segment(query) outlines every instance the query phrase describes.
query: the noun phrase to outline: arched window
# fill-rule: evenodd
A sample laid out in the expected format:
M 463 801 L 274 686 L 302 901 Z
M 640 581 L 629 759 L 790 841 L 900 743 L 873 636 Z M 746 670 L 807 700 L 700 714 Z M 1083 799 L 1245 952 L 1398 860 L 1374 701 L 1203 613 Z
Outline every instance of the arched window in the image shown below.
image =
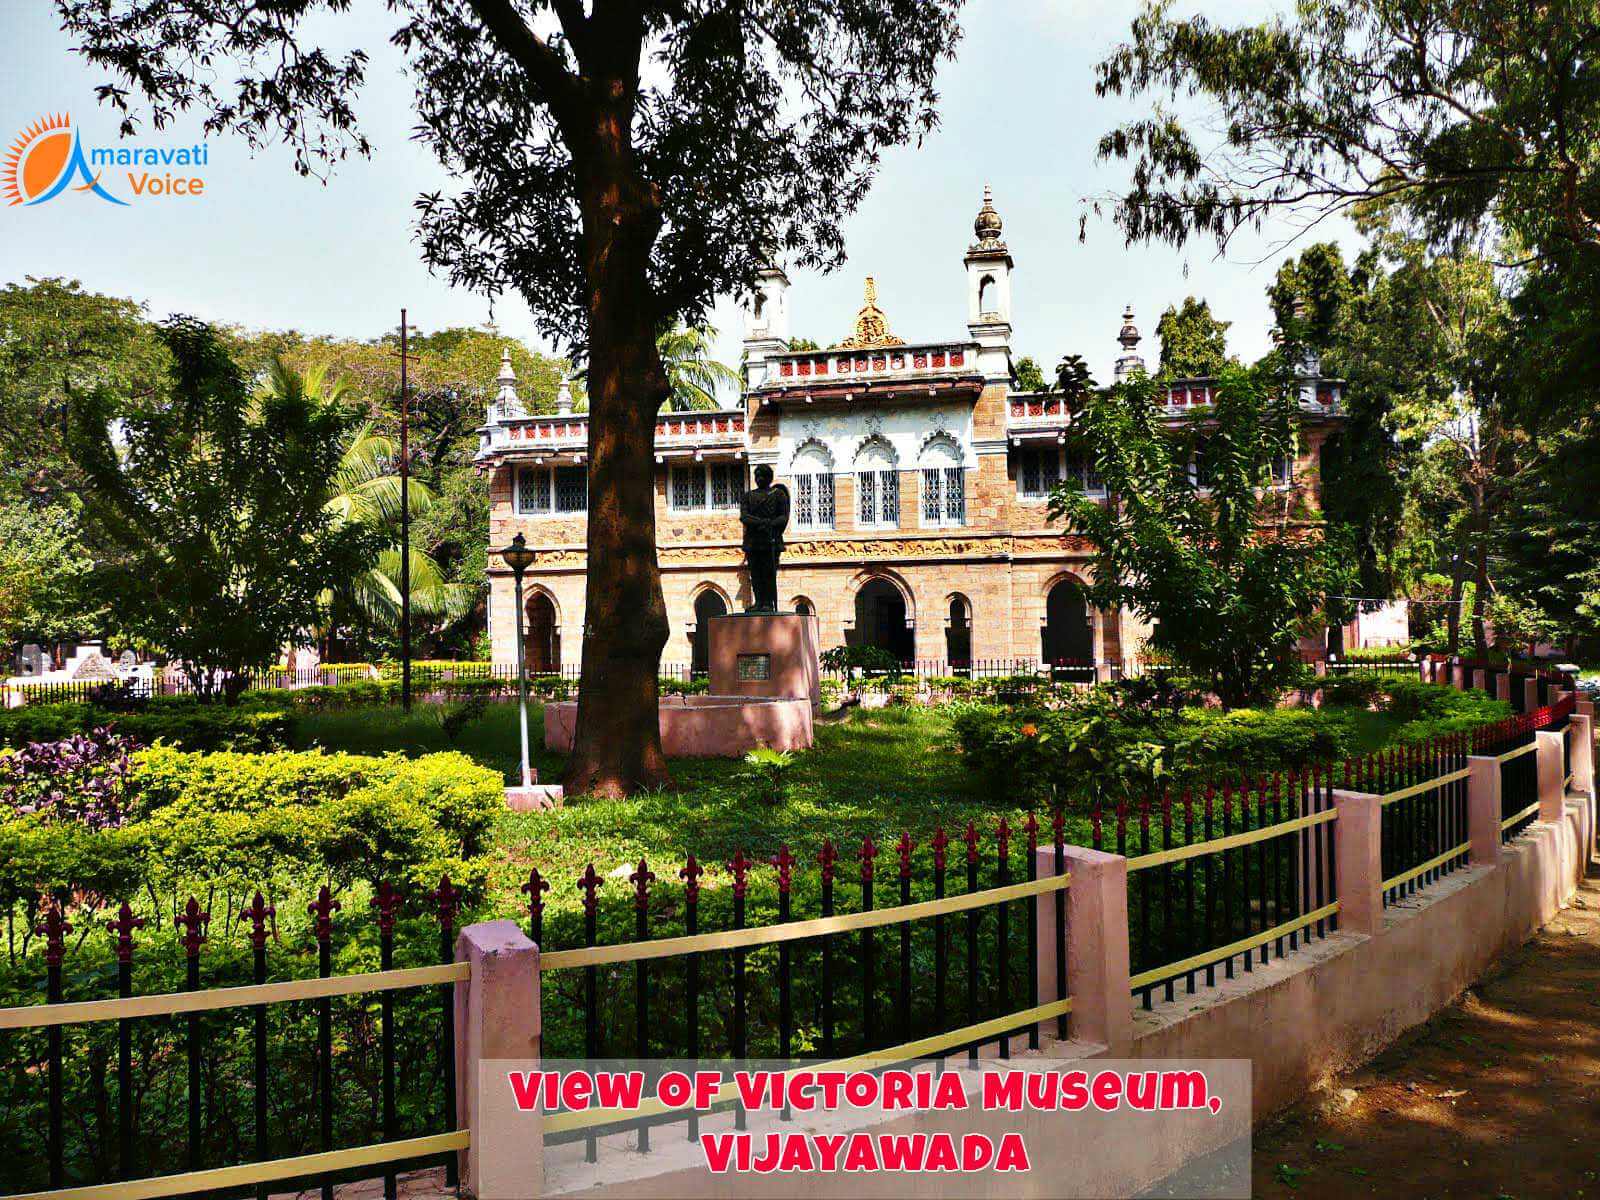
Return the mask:
M 796 453 L 791 469 L 794 482 L 793 521 L 797 529 L 830 529 L 834 527 L 835 516 L 833 462 L 825 447 L 816 442 L 807 442 Z
M 899 522 L 899 503 L 897 463 L 892 448 L 885 438 L 875 437 L 865 442 L 855 459 L 859 526 L 864 527 L 897 527 Z
M 958 675 L 969 674 L 971 666 L 971 641 L 972 625 L 971 604 L 964 595 L 956 594 L 949 597 L 946 631 L 946 657 L 951 673 Z
M 924 449 L 922 459 L 922 522 L 924 526 L 957 526 L 965 523 L 964 473 L 959 448 L 953 440 L 941 436 L 931 440 Z
M 979 291 L 979 314 L 988 313 L 995 311 L 994 304 L 995 290 L 995 278 L 991 275 L 986 275 L 980 280 Z
M 814 615 L 815 609 L 811 601 L 805 597 L 797 597 L 793 602 L 792 607 L 794 612 L 799 615 L 806 616 Z
M 691 637 L 691 674 L 696 677 L 707 675 L 709 668 L 709 639 L 710 621 L 714 618 L 728 615 L 728 606 L 722 594 L 713 587 L 707 586 L 696 596 L 693 607 L 695 627 Z
M 877 647 L 886 651 L 898 661 L 909 664 L 914 658 L 914 632 L 908 623 L 906 602 L 900 591 L 889 580 L 878 578 L 867 581 L 855 595 L 855 627 L 848 640 L 852 645 Z
M 525 627 L 525 665 L 529 674 L 542 674 L 560 671 L 560 635 L 556 611 L 552 599 L 543 592 L 534 592 L 526 602 Z

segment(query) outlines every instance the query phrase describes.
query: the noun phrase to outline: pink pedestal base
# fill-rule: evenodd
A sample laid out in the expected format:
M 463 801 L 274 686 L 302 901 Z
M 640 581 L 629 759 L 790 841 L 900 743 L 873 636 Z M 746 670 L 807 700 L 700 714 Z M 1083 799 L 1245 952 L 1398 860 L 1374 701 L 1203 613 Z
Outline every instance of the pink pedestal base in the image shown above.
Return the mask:
M 658 713 L 663 749 L 668 758 L 739 757 L 760 745 L 782 751 L 809 749 L 813 743 L 813 713 L 811 701 L 805 697 L 765 699 L 712 695 L 662 698 Z M 560 753 L 570 752 L 575 733 L 577 702 L 549 702 L 544 709 L 545 748 Z
M 819 627 L 816 616 L 791 613 L 733 615 L 711 618 L 708 623 L 710 693 L 714 696 L 808 698 L 814 706 L 820 706 Z M 765 678 L 750 677 L 764 670 Z

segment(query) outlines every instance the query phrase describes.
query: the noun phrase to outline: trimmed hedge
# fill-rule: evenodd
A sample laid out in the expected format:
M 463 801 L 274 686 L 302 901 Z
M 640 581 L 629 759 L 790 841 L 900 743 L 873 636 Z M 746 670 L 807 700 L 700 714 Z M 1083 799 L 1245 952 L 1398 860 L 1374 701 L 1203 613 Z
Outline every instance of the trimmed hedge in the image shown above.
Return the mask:
M 293 741 L 295 715 L 283 706 L 257 702 L 233 707 L 201 703 L 190 697 L 153 698 L 128 711 L 109 709 L 83 702 L 31 705 L 0 711 L 0 744 L 17 746 L 32 742 L 57 741 L 108 726 L 144 745 L 162 743 L 193 751 L 260 752 L 283 748 Z
M 317 752 L 194 753 L 159 745 L 134 754 L 127 777 L 130 814 L 121 828 L 95 833 L 74 822 L 53 823 L 25 814 L 0 811 L 0 898 L 13 903 L 44 891 L 130 897 L 139 889 L 152 895 L 187 893 L 197 888 L 264 889 L 270 894 L 307 890 L 319 881 L 344 886 L 390 880 L 414 894 L 433 888 L 444 873 L 471 895 L 481 895 L 487 880 L 489 832 L 503 805 L 503 779 L 453 751 L 410 759 L 398 754 L 375 757 Z
M 958 747 L 969 772 L 991 783 L 997 795 L 1018 795 L 1055 786 L 1071 794 L 1089 772 L 1114 777 L 1124 762 L 1161 747 L 1164 773 L 1175 782 L 1188 785 L 1256 777 L 1344 759 L 1360 744 L 1359 716 L 1368 704 L 1344 707 L 1218 710 L 1190 707 L 1174 713 L 1156 711 L 1137 713 L 1096 692 L 1059 709 L 1013 708 L 974 704 L 960 709 L 952 722 Z M 1510 715 L 1509 706 L 1484 695 L 1399 677 L 1375 677 L 1376 687 L 1358 689 L 1372 698 L 1372 705 L 1403 722 L 1391 735 L 1395 743 L 1408 743 L 1475 728 Z

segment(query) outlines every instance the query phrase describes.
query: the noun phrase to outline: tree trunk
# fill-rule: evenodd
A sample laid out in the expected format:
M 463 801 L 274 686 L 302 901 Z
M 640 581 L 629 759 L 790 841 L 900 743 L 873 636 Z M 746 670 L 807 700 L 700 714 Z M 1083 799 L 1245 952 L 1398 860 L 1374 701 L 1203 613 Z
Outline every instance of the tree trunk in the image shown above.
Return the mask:
M 1480 521 L 1476 545 L 1474 549 L 1474 578 L 1475 590 L 1473 606 L 1472 623 L 1475 657 L 1481 661 L 1486 660 L 1488 652 L 1485 618 L 1488 590 L 1488 533 L 1486 521 Z
M 650 248 L 662 224 L 655 195 L 633 169 L 626 122 L 619 117 L 601 121 L 595 158 L 580 171 L 580 204 L 583 211 L 585 268 L 589 284 L 589 489 L 585 620 L 579 702 L 573 750 L 562 781 L 568 793 L 619 796 L 663 786 L 670 780 L 659 732 L 658 685 L 660 654 L 670 635 L 656 552 L 654 436 L 656 413 L 668 394 L 668 379 L 656 345 L 656 304 L 647 275 Z
M 1458 553 L 1455 557 L 1452 567 L 1452 580 L 1449 605 L 1446 613 L 1448 635 L 1446 653 L 1453 658 L 1459 654 L 1460 636 L 1460 606 L 1464 584 L 1465 564 L 1463 556 Z

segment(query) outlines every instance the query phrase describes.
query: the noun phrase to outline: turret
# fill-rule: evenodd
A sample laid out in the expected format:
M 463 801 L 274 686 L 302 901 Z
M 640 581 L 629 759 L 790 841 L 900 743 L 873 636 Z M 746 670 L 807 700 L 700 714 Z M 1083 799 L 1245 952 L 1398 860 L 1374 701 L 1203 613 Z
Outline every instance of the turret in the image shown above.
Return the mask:
M 1122 319 L 1123 323 L 1117 339 L 1122 349 L 1122 353 L 1115 362 L 1114 377 L 1116 381 L 1123 381 L 1137 372 L 1142 372 L 1146 370 L 1145 362 L 1136 350 L 1142 338 L 1134 323 L 1134 314 L 1131 304 L 1125 308 Z

